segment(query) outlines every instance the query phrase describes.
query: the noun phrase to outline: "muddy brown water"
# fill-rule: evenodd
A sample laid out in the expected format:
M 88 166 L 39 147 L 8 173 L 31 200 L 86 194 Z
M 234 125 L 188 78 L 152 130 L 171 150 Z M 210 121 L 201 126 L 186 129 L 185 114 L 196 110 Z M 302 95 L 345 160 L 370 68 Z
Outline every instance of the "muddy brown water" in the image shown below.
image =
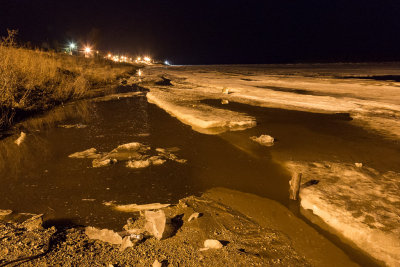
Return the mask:
M 1 140 L 0 201 L 0 209 L 11 209 L 16 212 L 43 213 L 47 214 L 47 218 L 61 223 L 70 222 L 80 224 L 119 229 L 126 221 L 128 214 L 114 211 L 102 202 L 114 201 L 118 204 L 140 204 L 157 202 L 166 203 L 175 203 L 183 197 L 194 194 L 199 194 L 210 188 L 220 186 L 258 194 L 285 202 L 286 198 L 288 175 L 280 165 L 271 161 L 268 152 L 260 158 L 250 157 L 219 137 L 197 133 L 154 105 L 148 103 L 145 96 L 102 102 L 84 101 L 76 103 L 51 111 L 45 116 L 25 122 L 26 139 L 19 147 L 14 144 L 15 136 Z M 72 153 L 94 147 L 99 151 L 106 152 L 122 144 L 130 142 L 140 142 L 155 148 L 177 147 L 181 150 L 175 153 L 181 158 L 187 159 L 187 163 L 168 162 L 160 166 L 154 166 L 144 169 L 127 169 L 124 162 L 101 168 L 91 168 L 91 159 L 76 159 L 67 157 Z M 78 124 L 87 125 L 87 128 L 72 128 L 68 129 L 57 127 L 66 124 L 71 125 Z
M 43 213 L 52 224 L 75 224 L 90 225 L 120 230 L 130 215 L 112 210 L 103 202 L 114 201 L 118 204 L 175 203 L 181 198 L 194 194 L 198 195 L 210 188 L 224 187 L 255 194 L 276 200 L 295 211 L 292 204 L 288 199 L 288 183 L 290 175 L 278 161 L 287 159 L 313 161 L 341 159 L 346 162 L 362 162 L 381 171 L 391 170 L 400 171 L 395 159 L 399 155 L 400 147 L 397 142 L 381 138 L 353 125 L 347 114 L 331 115 L 253 107 L 236 103 L 222 106 L 217 100 L 205 100 L 209 105 L 245 112 L 256 117 L 258 126 L 244 131 L 228 132 L 218 135 L 205 135 L 196 132 L 154 105 L 148 103 L 146 96 L 138 96 L 107 101 L 82 101 L 58 108 L 42 116 L 28 120 L 19 127 L 28 133 L 26 139 L 19 147 L 14 144 L 17 135 L 0 140 L 0 209 L 11 209 L 16 212 Z M 130 142 L 140 142 L 154 148 L 177 147 L 181 150 L 175 153 L 181 158 L 187 159 L 187 163 L 167 162 L 163 165 L 140 169 L 128 169 L 123 162 L 101 168 L 91 168 L 91 159 L 76 159 L 67 157 L 72 153 L 93 147 L 106 153 L 119 145 Z M 248 139 L 261 134 L 269 134 L 277 138 L 274 147 L 263 147 Z M 88 127 L 66 129 L 57 126 L 80 124 Z M 356 256 L 354 260 L 371 265 L 369 261 Z M 350 255 L 355 251 L 343 247 Z

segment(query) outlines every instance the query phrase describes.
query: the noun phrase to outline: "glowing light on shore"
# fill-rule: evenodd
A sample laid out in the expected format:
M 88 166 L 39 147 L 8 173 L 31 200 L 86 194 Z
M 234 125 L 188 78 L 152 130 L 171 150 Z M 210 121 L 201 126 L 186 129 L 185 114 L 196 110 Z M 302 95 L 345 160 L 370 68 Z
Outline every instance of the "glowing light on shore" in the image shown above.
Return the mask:
M 151 58 L 146 56 L 146 57 L 143 58 L 145 62 L 150 62 L 151 60 Z
M 91 48 L 89 47 L 85 47 L 84 52 L 88 54 L 89 53 L 91 53 Z

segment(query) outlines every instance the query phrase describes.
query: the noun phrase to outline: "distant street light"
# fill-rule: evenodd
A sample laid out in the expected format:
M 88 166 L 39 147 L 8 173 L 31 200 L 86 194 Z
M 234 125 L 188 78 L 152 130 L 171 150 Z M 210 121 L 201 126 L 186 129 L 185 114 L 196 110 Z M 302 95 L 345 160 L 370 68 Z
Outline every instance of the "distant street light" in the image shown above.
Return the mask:
M 84 51 L 85 57 L 89 57 L 89 56 L 91 53 L 92 49 L 91 48 L 87 46 L 87 47 L 84 48 Z
M 76 50 L 77 47 L 75 43 L 74 42 L 70 42 L 66 49 L 69 54 L 72 55 L 73 51 Z

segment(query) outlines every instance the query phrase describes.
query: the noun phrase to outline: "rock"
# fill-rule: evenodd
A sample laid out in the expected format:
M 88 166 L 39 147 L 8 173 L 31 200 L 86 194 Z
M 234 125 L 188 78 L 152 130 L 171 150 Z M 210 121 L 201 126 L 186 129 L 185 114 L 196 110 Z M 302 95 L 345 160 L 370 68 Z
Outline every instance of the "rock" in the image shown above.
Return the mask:
M 24 141 L 26 137 L 26 133 L 25 133 L 21 131 L 19 138 L 14 141 L 14 143 L 18 145 L 18 146 Z
M 126 167 L 131 168 L 132 168 L 136 169 L 149 167 L 151 165 L 151 161 L 147 159 L 148 160 L 138 160 L 128 161 L 126 165 Z
M 229 94 L 229 89 L 225 87 L 222 89 L 222 93 L 225 94 Z
M 37 230 L 42 229 L 43 229 L 42 225 L 43 221 L 43 214 L 38 214 L 40 215 L 36 215 L 28 219 L 22 223 L 23 227 L 24 227 L 29 231 Z
M 355 166 L 358 168 L 362 168 L 363 166 L 363 164 L 361 163 L 355 163 Z
M 262 135 L 258 137 L 254 136 L 250 138 L 252 140 L 262 145 L 267 146 L 272 146 L 274 143 L 274 138 L 268 135 Z
M 133 243 L 131 241 L 130 236 L 125 236 L 122 240 L 122 242 L 119 250 L 122 252 L 123 251 L 127 248 L 129 247 L 133 247 Z
M 201 213 L 196 212 L 192 214 L 191 214 L 189 218 L 188 217 L 188 222 L 189 222 L 195 219 L 199 218 L 200 214 Z
M 12 213 L 14 211 L 10 210 L 4 210 L 0 209 L 0 216 L 6 216 Z
M 95 159 L 100 157 L 101 155 L 97 153 L 97 152 L 96 148 L 91 148 L 80 152 L 76 152 L 74 153 L 69 155 L 68 157 L 73 158 L 88 158 Z
M 147 204 L 139 205 L 135 204 L 121 205 L 117 205 L 113 206 L 114 209 L 118 211 L 127 212 L 134 212 L 146 210 L 152 210 L 164 208 L 170 206 L 170 204 L 163 204 L 157 203 L 153 203 L 151 204 Z
M 221 104 L 229 104 L 229 101 L 225 99 L 223 99 L 222 101 L 221 99 Z
M 213 239 L 208 239 L 204 241 L 204 248 L 209 249 L 221 249 L 223 246 L 221 242 L 217 240 Z
M 162 263 L 161 263 L 157 260 L 155 260 L 152 265 L 152 267 L 162 267 Z
M 117 233 L 111 230 L 107 229 L 100 229 L 93 227 L 89 226 L 85 228 L 85 233 L 89 238 L 90 239 L 94 239 L 113 244 L 117 244 L 121 245 L 122 243 L 122 237 Z
M 146 220 L 145 228 L 147 232 L 148 232 L 152 235 L 159 240 L 163 237 L 163 234 L 165 229 L 166 223 L 166 217 L 164 211 L 160 210 L 156 211 L 145 211 L 144 215 Z

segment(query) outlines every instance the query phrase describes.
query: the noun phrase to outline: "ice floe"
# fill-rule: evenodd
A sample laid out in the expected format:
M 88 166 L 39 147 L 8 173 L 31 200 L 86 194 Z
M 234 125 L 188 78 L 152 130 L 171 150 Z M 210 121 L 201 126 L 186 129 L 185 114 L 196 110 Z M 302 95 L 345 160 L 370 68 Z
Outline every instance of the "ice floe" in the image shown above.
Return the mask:
M 123 144 L 108 152 L 102 153 L 98 152 L 96 148 L 92 148 L 79 152 L 72 153 L 67 157 L 74 158 L 78 158 L 82 159 L 85 158 L 92 159 L 92 167 L 96 168 L 108 166 L 120 162 L 127 162 L 125 167 L 139 169 L 146 168 L 152 165 L 162 165 L 168 160 L 180 163 L 186 163 L 186 160 L 178 158 L 173 152 L 178 151 L 180 148 L 157 148 L 153 151 L 149 146 L 136 142 L 132 142 L 130 143 Z
M 190 92 L 166 92 L 162 90 L 153 89 L 152 91 L 147 94 L 148 101 L 155 104 L 166 111 L 170 114 L 178 119 L 182 122 L 192 127 L 196 131 L 207 134 L 216 134 L 231 130 L 242 130 L 248 128 L 254 127 L 256 124 L 255 118 L 245 114 L 224 109 L 215 108 L 200 102 L 201 98 L 190 96 Z
M 392 80 L 373 80 L 374 75 L 398 75 L 398 67 L 394 68 L 391 64 L 370 65 L 331 64 L 333 65 L 271 65 L 249 66 L 213 66 L 210 72 L 210 66 L 187 66 L 168 68 L 156 68 L 147 69 L 147 82 L 161 75 L 168 76 L 175 84 L 161 93 L 158 85 L 145 84 L 151 90 L 147 98 L 183 122 L 201 130 L 208 127 L 207 122 L 212 121 L 217 122 L 228 121 L 237 122 L 237 120 L 231 120 L 229 115 L 217 111 L 212 115 L 218 119 L 206 118 L 201 111 L 205 107 L 201 105 L 191 108 L 175 101 L 185 99 L 185 101 L 196 99 L 220 99 L 222 94 L 226 100 L 257 106 L 326 113 L 348 113 L 354 119 L 354 123 L 392 138 L 400 138 L 400 83 Z M 373 77 L 370 79 L 349 79 L 348 76 Z M 251 127 L 248 121 L 237 117 L 238 120 L 247 121 L 246 125 Z M 174 96 L 164 96 L 169 93 Z
M 141 205 L 137 204 L 117 205 L 113 204 L 115 203 L 105 202 L 104 201 L 104 205 L 109 206 L 118 211 L 127 212 L 134 212 L 148 210 L 156 210 L 168 207 L 171 205 L 169 204 L 163 204 L 157 203 L 143 204 Z
M 98 153 L 96 148 L 91 148 L 80 152 L 76 152 L 74 153 L 69 155 L 68 157 L 73 158 L 93 158 L 91 159 L 99 158 L 101 155 Z
M 305 179 L 316 179 L 320 182 L 312 186 L 304 187 L 300 190 L 301 205 L 303 209 L 310 210 L 319 217 L 337 233 L 341 236 L 350 241 L 373 257 L 384 262 L 389 266 L 400 266 L 400 194 L 400 173 L 390 172 L 380 173 L 372 168 L 364 167 L 360 168 L 352 164 L 325 162 L 306 163 L 302 162 L 288 162 L 287 166 L 293 172 L 302 173 Z
M 260 144 L 261 145 L 268 146 L 272 146 L 274 143 L 274 138 L 272 136 L 268 135 L 262 135 L 258 137 L 255 136 L 251 137 L 250 138 L 250 139 Z

